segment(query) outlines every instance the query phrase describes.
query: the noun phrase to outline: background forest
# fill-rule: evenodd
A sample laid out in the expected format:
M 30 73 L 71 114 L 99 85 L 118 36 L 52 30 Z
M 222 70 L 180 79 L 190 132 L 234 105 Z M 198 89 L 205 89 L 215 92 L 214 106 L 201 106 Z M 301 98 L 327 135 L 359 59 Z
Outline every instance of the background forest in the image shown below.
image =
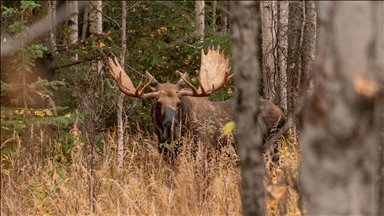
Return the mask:
M 175 215 L 235 215 L 248 214 L 244 210 L 247 206 L 242 201 L 241 174 L 237 157 L 230 148 L 216 154 L 215 160 L 208 160 L 206 149 L 192 150 L 193 137 L 187 137 L 177 166 L 169 166 L 157 152 L 157 141 L 151 119 L 150 108 L 151 101 L 125 97 L 108 73 L 106 60 L 108 55 L 115 55 L 135 85 L 145 81 L 144 71 L 150 72 L 158 81 L 176 83 L 186 71 L 190 76 L 190 81 L 196 86 L 202 50 L 218 45 L 231 60 L 232 74 L 235 67 L 233 28 L 237 20 L 234 4 L 227 1 L 79 1 L 50 0 L 46 1 L 1 1 L 1 214 L 8 215 Z M 266 194 L 260 198 L 264 207 L 257 211 L 272 215 L 299 215 L 307 213 L 307 203 L 300 197 L 313 186 L 304 183 L 304 189 L 300 189 L 299 166 L 303 159 L 300 137 L 306 119 L 317 119 L 304 111 L 313 110 L 318 111 L 318 116 L 327 116 L 316 108 L 316 103 L 309 99 L 311 94 L 318 99 L 327 98 L 321 78 L 314 82 L 314 63 L 320 48 L 318 37 L 320 33 L 315 1 L 264 1 L 252 3 L 253 14 L 251 19 L 258 23 L 253 43 L 257 48 L 258 69 L 248 72 L 259 73 L 257 95 L 278 105 L 289 119 L 277 141 L 280 161 L 273 163 L 267 153 L 264 157 L 261 191 Z M 355 92 L 368 98 L 368 102 L 360 99 L 355 103 L 369 104 L 367 109 L 361 109 L 365 116 L 379 115 L 382 110 L 376 106 L 382 102 L 382 80 L 371 89 L 360 88 Z M 235 98 L 236 84 L 232 78 L 224 87 L 208 98 L 214 101 L 221 101 Z M 379 129 L 369 133 L 376 149 L 381 146 L 375 142 L 380 139 L 380 117 L 369 123 Z M 371 158 L 381 162 L 372 167 L 384 167 L 384 162 L 378 152 Z M 384 171 L 378 171 L 378 185 L 383 185 Z M 303 139 L 309 143 L 315 143 L 315 139 L 311 140 L 308 132 Z M 315 208 L 308 202 L 309 212 L 313 214 Z M 377 211 L 384 212 L 384 207 L 375 204 Z M 380 190 L 378 198 L 384 200 L 384 191 Z M 365 77 L 356 82 L 368 85 Z M 304 172 L 312 169 L 303 166 Z M 348 140 L 335 135 L 336 139 Z M 337 81 L 343 82 L 341 75 Z

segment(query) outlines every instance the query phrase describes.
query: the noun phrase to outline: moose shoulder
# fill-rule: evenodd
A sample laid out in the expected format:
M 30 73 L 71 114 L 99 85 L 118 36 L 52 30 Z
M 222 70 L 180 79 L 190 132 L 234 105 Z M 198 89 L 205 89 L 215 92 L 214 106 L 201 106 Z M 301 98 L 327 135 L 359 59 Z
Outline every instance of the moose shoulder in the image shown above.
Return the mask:
M 211 102 L 206 98 L 217 90 L 223 87 L 228 80 L 234 76 L 229 74 L 229 59 L 225 58 L 223 53 L 219 53 L 219 46 L 217 49 L 209 48 L 207 54 L 202 50 L 201 64 L 198 81 L 200 86 L 197 90 L 188 80 L 188 75 L 186 72 L 176 84 L 166 83 L 160 83 L 150 74 L 146 72 L 147 83 L 142 88 L 134 86 L 131 80 L 121 67 L 115 58 L 108 57 L 109 71 L 110 75 L 116 80 L 121 91 L 129 96 L 143 99 L 148 98 L 153 98 L 151 109 L 152 120 L 159 140 L 159 150 L 165 153 L 167 149 L 162 148 L 162 143 L 175 141 L 179 139 L 186 130 L 191 131 L 194 135 L 201 143 L 213 145 L 217 148 L 226 143 L 220 140 L 220 132 L 226 122 L 233 121 L 234 117 L 233 107 L 234 101 Z M 263 99 L 259 99 L 259 110 L 263 120 L 266 130 L 264 136 L 267 139 L 273 129 L 280 126 L 284 123 L 285 119 L 283 112 L 276 106 L 272 103 Z M 148 93 L 143 92 L 149 87 L 153 90 Z

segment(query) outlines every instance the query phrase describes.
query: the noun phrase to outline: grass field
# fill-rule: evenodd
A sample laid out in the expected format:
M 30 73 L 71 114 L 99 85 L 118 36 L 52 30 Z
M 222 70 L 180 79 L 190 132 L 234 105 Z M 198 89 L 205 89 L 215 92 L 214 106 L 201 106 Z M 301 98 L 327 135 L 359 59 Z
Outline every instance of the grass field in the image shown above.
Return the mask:
M 157 152 L 156 141 L 145 132 L 125 136 L 125 151 L 123 167 L 118 174 L 116 135 L 112 132 L 105 133 L 103 138 L 94 150 L 82 150 L 85 144 L 79 141 L 71 141 L 71 149 L 64 151 L 58 143 L 43 132 L 32 134 L 29 143 L 25 143 L 16 135 L 1 144 L 2 150 L 12 145 L 13 151 L 2 151 L 1 176 L 1 215 L 241 215 L 241 203 L 239 189 L 241 178 L 236 156 L 229 154 L 234 149 L 228 148 L 225 154 L 214 153 L 213 159 L 208 160 L 206 149 L 200 148 L 193 157 L 190 145 L 192 139 L 185 139 L 183 149 L 175 166 L 168 165 Z M 300 150 L 292 135 L 278 141 L 280 152 L 280 165 L 266 168 L 264 185 L 266 189 L 266 207 L 267 215 L 299 215 L 300 211 L 298 207 L 298 168 L 300 161 Z M 90 162 L 93 155 L 94 169 L 90 169 Z

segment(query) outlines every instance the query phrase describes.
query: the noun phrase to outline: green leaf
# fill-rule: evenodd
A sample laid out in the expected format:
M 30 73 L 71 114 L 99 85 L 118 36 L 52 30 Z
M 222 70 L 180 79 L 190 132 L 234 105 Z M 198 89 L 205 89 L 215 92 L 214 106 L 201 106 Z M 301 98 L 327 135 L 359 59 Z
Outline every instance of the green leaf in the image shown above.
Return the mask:
M 21 7 L 23 12 L 27 10 L 31 10 L 30 11 L 34 9 L 35 8 L 40 7 L 41 5 L 36 3 L 33 1 L 21 1 Z
M 47 109 L 45 109 L 44 112 L 45 112 L 47 116 L 53 116 L 53 114 L 51 110 Z
M 7 15 L 11 15 L 18 12 L 17 10 L 13 8 L 9 8 L 4 6 L 3 8 L 4 12 L 3 10 L 2 15 L 7 16 Z

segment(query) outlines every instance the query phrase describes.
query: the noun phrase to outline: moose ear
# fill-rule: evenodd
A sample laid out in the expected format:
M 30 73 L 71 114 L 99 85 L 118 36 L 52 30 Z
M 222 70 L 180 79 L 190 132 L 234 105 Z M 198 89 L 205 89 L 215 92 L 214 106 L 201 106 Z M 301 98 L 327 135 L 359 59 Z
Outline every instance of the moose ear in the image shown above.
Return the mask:
M 150 85 L 152 91 L 157 91 L 157 90 L 159 83 L 156 79 L 153 79 L 153 80 Z M 153 77 L 147 70 L 145 74 L 146 76 L 147 82 L 151 80 Z
M 179 86 L 179 89 L 182 89 L 186 87 L 186 84 L 182 78 L 178 81 L 177 85 Z M 184 73 L 183 76 L 184 79 L 187 80 L 188 80 L 188 76 L 189 77 L 187 73 Z

